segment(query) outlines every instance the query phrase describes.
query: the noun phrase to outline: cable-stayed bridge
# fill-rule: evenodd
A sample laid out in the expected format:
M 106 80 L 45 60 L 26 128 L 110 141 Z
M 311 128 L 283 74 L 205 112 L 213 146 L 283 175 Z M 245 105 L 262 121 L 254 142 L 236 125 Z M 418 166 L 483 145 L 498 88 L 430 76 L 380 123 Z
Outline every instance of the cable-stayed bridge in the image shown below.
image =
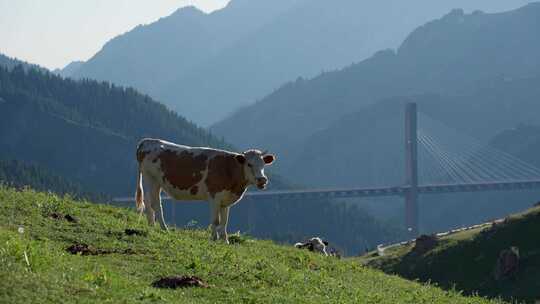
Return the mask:
M 397 175 L 393 178 L 384 178 L 383 182 L 397 182 L 392 186 L 354 187 L 339 188 L 246 192 L 246 199 L 258 199 L 262 198 L 275 200 L 294 199 L 306 200 L 324 198 L 343 198 L 399 196 L 405 198 L 405 220 L 407 227 L 414 236 L 418 233 L 418 196 L 428 194 L 493 191 L 528 189 L 540 189 L 540 169 L 521 160 L 514 156 L 485 144 L 473 138 L 460 133 L 438 121 L 417 112 L 417 107 L 415 103 L 408 103 L 406 107 L 404 121 L 405 140 L 402 158 L 396 162 L 405 163 L 404 170 L 391 170 Z M 133 198 L 119 198 L 115 201 L 127 201 Z M 457 142 L 461 143 L 459 145 L 451 144 Z
M 416 103 L 408 103 L 405 109 L 405 133 L 404 154 L 401 162 L 405 163 L 403 174 L 398 174 L 393 180 L 404 180 L 393 186 L 364 187 L 337 189 L 319 189 L 288 191 L 251 192 L 247 195 L 252 198 L 293 199 L 373 197 L 400 196 L 405 198 L 405 218 L 407 227 L 415 236 L 418 231 L 418 195 L 463 192 L 499 191 L 508 190 L 531 189 L 540 189 L 540 169 L 521 160 L 514 156 L 499 150 L 461 133 L 426 115 L 418 114 Z

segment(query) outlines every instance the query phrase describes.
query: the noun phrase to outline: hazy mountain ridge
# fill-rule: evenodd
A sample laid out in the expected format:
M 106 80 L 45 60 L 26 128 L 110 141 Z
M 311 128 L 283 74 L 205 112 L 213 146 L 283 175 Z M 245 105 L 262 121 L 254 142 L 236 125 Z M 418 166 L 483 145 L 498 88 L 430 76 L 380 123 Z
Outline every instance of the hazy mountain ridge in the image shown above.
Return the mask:
M 73 61 L 61 69 L 56 69 L 52 71 L 54 73 L 64 77 L 70 77 L 75 73 L 77 72 L 80 67 L 84 64 L 84 61 Z
M 101 50 L 72 75 L 76 78 L 90 78 L 110 81 L 119 84 L 133 86 L 163 101 L 185 116 L 188 112 L 183 111 L 182 107 L 174 107 L 182 104 L 177 101 L 177 96 L 168 96 L 162 91 L 181 89 L 190 89 L 183 87 L 183 83 L 172 83 L 173 80 L 191 71 L 199 64 L 208 60 L 227 47 L 264 24 L 273 16 L 280 13 L 284 9 L 293 5 L 301 0 L 289 0 L 273 1 L 273 5 L 260 1 L 252 1 L 234 0 L 226 8 L 207 14 L 194 7 L 186 7 L 179 9 L 174 13 L 148 25 L 138 26 L 133 30 L 114 38 L 105 45 Z
M 501 150 L 516 156 L 520 159 L 540 169 L 540 127 L 538 124 L 534 125 L 530 124 L 520 124 L 515 127 L 507 129 L 496 135 L 490 142 L 491 145 Z M 540 124 L 540 121 L 536 122 Z
M 381 99 L 397 96 L 411 96 L 429 93 L 457 96 L 462 92 L 474 92 L 476 86 L 485 84 L 489 78 L 498 77 L 508 80 L 521 77 L 535 76 L 540 66 L 540 39 L 535 30 L 540 19 L 540 3 L 534 3 L 514 11 L 496 14 L 485 14 L 475 13 L 466 15 L 457 9 L 440 19 L 429 23 L 415 31 L 408 37 L 397 52 L 383 51 L 364 61 L 339 71 L 326 73 L 310 80 L 300 80 L 286 85 L 255 104 L 241 110 L 213 127 L 216 133 L 224 136 L 231 142 L 240 147 L 251 145 L 264 145 L 279 153 L 291 156 L 299 152 L 304 141 L 320 130 L 326 129 L 342 116 L 357 111 Z M 272 124 L 264 122 L 271 116 Z M 515 54 L 519 54 L 519 58 L 513 59 Z
M 225 8 L 206 15 L 194 8 L 185 8 L 152 24 L 141 26 L 110 41 L 73 76 L 93 78 L 135 87 L 165 103 L 170 107 L 191 120 L 206 125 L 216 122 L 237 109 L 265 96 L 285 82 L 299 76 L 311 77 L 325 70 L 332 70 L 366 58 L 381 48 L 397 47 L 407 34 L 417 26 L 440 15 L 456 6 L 472 9 L 480 8 L 490 10 L 513 7 L 526 1 L 461 1 L 449 3 L 420 0 L 409 2 L 395 0 L 371 1 L 342 0 L 331 4 L 321 0 L 307 1 L 303 0 L 259 1 L 232 0 Z
M 379 175 L 387 183 L 393 181 L 400 184 L 403 180 L 402 175 L 387 179 L 394 174 L 396 167 L 403 168 L 404 116 L 404 106 L 406 102 L 416 102 L 421 113 L 467 136 L 479 139 L 487 144 L 490 138 L 521 123 L 532 124 L 539 122 L 536 113 L 540 112 L 540 106 L 537 102 L 540 98 L 540 74 L 535 77 L 516 78 L 510 81 L 500 76 L 484 82 L 480 82 L 476 88 L 462 91 L 457 94 L 427 94 L 386 99 L 365 107 L 360 111 L 345 115 L 331 124 L 328 128 L 316 132 L 305 140 L 293 163 L 306 168 L 301 170 L 297 167 L 291 167 L 284 170 L 294 180 L 301 180 L 308 184 L 333 186 L 362 184 L 373 185 Z M 514 145 L 506 146 L 493 141 L 493 146 L 519 156 L 521 149 Z M 420 119 L 419 127 L 428 128 Z M 310 151 L 324 151 L 324 153 L 310 153 Z M 351 168 L 362 168 L 362 170 L 348 170 Z M 438 137 L 447 134 L 433 134 Z M 353 163 L 345 162 L 350 159 Z

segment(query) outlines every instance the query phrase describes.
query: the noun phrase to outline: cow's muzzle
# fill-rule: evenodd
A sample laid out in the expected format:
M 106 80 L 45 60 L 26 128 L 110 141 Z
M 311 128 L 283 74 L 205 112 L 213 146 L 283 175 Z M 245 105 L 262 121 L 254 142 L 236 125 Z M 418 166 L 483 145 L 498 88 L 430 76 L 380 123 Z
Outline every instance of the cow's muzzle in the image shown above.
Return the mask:
M 262 190 L 265 189 L 268 181 L 268 179 L 264 177 L 259 177 L 261 178 L 257 178 L 257 188 Z

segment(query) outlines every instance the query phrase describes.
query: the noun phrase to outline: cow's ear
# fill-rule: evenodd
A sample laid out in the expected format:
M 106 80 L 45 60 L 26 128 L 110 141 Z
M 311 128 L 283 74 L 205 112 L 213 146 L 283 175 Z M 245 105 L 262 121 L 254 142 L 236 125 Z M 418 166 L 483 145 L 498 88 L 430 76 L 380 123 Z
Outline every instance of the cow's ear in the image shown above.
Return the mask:
M 268 165 L 274 162 L 275 158 L 275 156 L 271 154 L 267 154 L 263 156 L 263 159 L 264 163 Z
M 235 156 L 236 160 L 241 164 L 244 164 L 246 161 L 246 159 L 244 155 L 240 154 Z

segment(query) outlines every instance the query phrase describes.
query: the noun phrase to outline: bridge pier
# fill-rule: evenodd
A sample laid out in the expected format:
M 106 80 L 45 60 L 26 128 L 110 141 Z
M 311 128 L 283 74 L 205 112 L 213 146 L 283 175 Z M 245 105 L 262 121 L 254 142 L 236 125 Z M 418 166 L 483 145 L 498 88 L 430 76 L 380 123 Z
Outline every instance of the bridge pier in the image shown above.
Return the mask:
M 405 198 L 405 221 L 407 230 L 409 231 L 412 237 L 416 237 L 418 234 L 418 169 L 417 134 L 417 107 L 416 103 L 407 103 L 405 109 L 405 183 L 406 187 Z

